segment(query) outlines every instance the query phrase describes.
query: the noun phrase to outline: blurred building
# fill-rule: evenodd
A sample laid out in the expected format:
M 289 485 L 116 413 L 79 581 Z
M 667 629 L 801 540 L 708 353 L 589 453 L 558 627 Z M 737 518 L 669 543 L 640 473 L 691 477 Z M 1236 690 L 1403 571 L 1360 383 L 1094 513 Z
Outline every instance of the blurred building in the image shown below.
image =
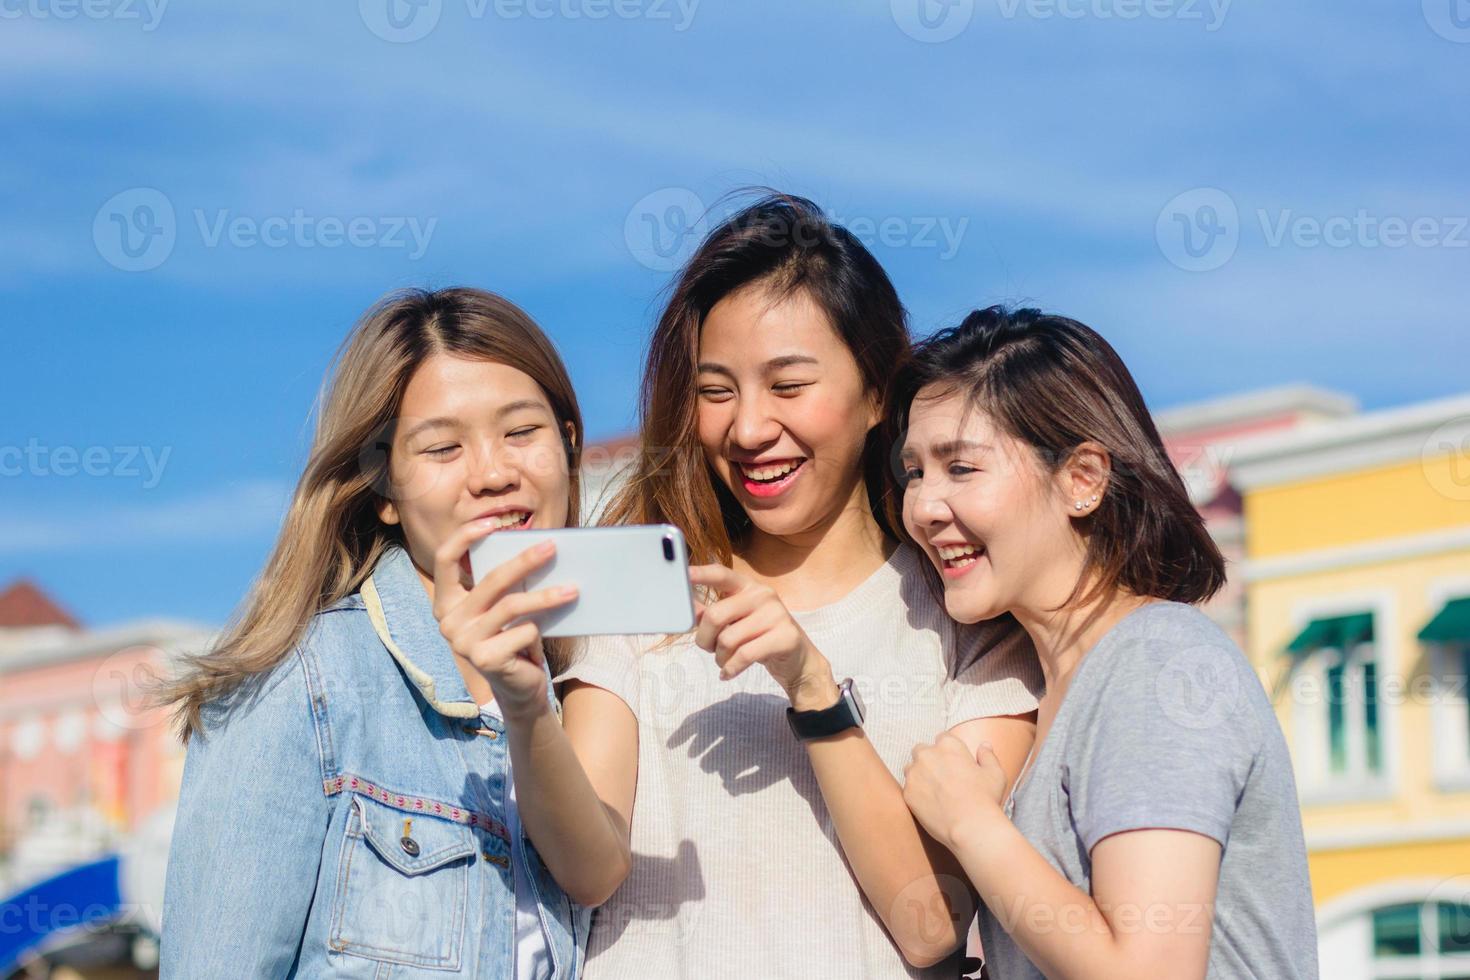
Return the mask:
M 1247 648 L 1275 701 L 1293 755 L 1318 911 L 1323 978 L 1470 978 L 1470 702 L 1465 695 L 1470 651 L 1470 395 L 1400 408 L 1359 415 L 1241 443 L 1229 463 L 1229 481 L 1243 498 Z
M 211 634 L 200 627 L 168 620 L 146 620 L 103 629 L 86 629 L 31 582 L 21 580 L 0 593 L 0 894 L 123 845 L 142 822 L 176 798 L 184 754 L 162 714 L 144 704 L 149 683 L 158 676 L 167 651 L 190 652 L 202 649 Z
M 1242 500 L 1228 473 L 1233 456 L 1242 443 L 1259 436 L 1307 429 L 1355 414 L 1357 401 L 1342 394 L 1302 384 L 1258 391 L 1185 405 L 1154 414 L 1155 420 L 1170 457 L 1186 483 L 1191 498 L 1228 563 L 1228 583 L 1203 609 L 1245 649 L 1246 597 L 1239 568 L 1245 556 Z
M 593 524 L 606 507 L 616 490 L 626 478 L 637 459 L 640 443 L 637 434 L 630 434 L 587 444 L 581 457 L 580 483 L 582 522 L 584 526 Z

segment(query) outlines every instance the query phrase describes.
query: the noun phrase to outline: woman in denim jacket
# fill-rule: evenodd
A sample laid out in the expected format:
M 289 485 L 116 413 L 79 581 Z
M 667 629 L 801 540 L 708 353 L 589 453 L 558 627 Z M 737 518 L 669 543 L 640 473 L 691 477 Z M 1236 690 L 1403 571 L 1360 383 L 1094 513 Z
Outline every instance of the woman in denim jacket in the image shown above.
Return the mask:
M 526 551 L 471 588 L 466 552 L 474 540 L 503 529 L 567 526 L 578 513 L 577 459 L 582 422 L 568 376 L 552 345 L 525 313 L 499 297 L 466 288 L 392 296 L 368 312 L 349 338 L 321 407 L 315 443 L 272 556 L 236 622 L 165 691 L 189 746 L 167 876 L 161 968 L 163 977 L 462 977 L 561 980 L 580 974 L 591 908 L 605 900 L 626 877 L 637 752 L 636 718 L 620 698 L 590 684 L 571 684 L 559 709 L 549 680 L 563 653 L 529 622 L 505 629 L 517 616 L 566 603 L 571 594 L 506 592 L 551 553 Z

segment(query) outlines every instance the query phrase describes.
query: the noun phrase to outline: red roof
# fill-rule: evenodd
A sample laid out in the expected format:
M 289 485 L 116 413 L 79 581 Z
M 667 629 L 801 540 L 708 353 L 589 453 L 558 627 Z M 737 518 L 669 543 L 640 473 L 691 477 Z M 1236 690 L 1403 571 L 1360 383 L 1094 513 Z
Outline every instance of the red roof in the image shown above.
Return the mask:
M 73 617 L 54 602 L 34 583 L 26 579 L 18 579 L 0 593 L 0 627 L 30 627 L 58 625 L 77 630 L 81 626 Z

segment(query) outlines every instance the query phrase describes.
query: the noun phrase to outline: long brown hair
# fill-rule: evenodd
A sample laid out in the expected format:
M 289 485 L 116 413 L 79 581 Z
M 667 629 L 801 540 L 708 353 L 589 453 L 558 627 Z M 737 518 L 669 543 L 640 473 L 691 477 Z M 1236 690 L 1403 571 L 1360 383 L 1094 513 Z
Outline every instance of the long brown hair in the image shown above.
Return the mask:
M 756 284 L 780 297 L 803 291 L 820 307 L 855 358 L 866 387 L 881 399 L 891 371 L 910 351 L 905 312 L 886 273 L 864 245 L 847 230 L 829 221 L 815 203 L 800 197 L 771 193 L 740 211 L 713 229 L 676 277 L 669 298 L 651 338 L 640 388 L 640 451 L 623 486 L 608 505 L 602 524 L 670 523 L 683 530 L 693 563 L 728 563 L 750 523 L 742 507 L 708 463 L 697 437 L 697 359 L 700 332 L 705 316 L 723 297 Z M 875 518 L 886 535 L 896 537 L 882 502 L 887 454 L 879 426 L 869 433 L 862 459 L 866 488 Z
M 1011 310 L 997 306 L 971 312 L 959 326 L 945 330 L 918 344 L 911 360 L 895 377 L 889 396 L 889 444 L 901 446 L 915 394 L 932 383 L 937 393 L 964 392 L 971 406 L 986 413 L 1004 432 L 1032 447 L 1048 473 L 1057 471 L 1085 441 L 1101 444 L 1111 456 L 1111 470 L 1100 506 L 1077 523 L 1087 538 L 1083 572 L 1066 604 L 1089 601 L 1121 586 L 1133 594 L 1190 603 L 1203 602 L 1225 584 L 1225 562 L 1171 461 L 1134 379 L 1113 347 L 1093 329 L 1075 320 L 1030 309 Z M 902 472 L 890 466 L 890 518 L 901 528 Z M 1081 590 L 1090 577 L 1094 584 L 1084 597 Z
M 321 397 L 314 440 L 272 553 L 241 607 L 210 651 L 191 660 L 183 672 L 160 689 L 158 703 L 173 706 L 173 720 L 184 742 L 199 728 L 201 708 L 276 667 L 300 641 L 313 615 L 359 589 L 389 545 L 403 543 L 401 528 L 381 523 L 376 505 L 394 492 L 389 477 L 389 454 L 403 393 L 416 369 L 431 356 L 442 353 L 500 363 L 524 372 L 539 384 L 547 396 L 564 436 L 570 479 L 567 523 L 575 525 L 580 505 L 578 461 L 584 428 L 569 376 L 554 346 L 526 313 L 502 297 L 478 289 L 452 288 L 437 291 L 409 290 L 387 296 L 367 311 L 345 340 Z

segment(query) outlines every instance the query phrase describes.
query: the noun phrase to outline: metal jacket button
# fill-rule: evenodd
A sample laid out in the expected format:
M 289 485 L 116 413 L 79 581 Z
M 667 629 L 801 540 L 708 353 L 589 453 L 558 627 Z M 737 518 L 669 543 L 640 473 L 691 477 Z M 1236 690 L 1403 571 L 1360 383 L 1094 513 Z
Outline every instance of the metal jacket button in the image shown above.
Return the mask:
M 417 857 L 420 853 L 420 846 L 413 838 L 405 836 L 399 840 L 402 848 L 410 857 Z

